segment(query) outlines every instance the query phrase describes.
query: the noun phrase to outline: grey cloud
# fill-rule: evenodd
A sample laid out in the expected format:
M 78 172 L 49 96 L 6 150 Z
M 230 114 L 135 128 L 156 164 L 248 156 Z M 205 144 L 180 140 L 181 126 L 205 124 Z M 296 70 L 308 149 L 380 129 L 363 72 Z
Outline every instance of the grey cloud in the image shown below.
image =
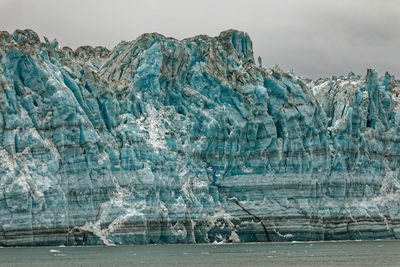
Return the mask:
M 263 59 L 263 63 L 267 66 L 277 65 L 286 70 L 294 69 L 298 74 L 314 78 L 336 74 L 347 74 L 350 70 L 364 75 L 366 68 L 373 67 L 382 73 L 387 70 L 399 77 L 400 73 L 400 19 L 400 1 L 394 0 L 273 0 L 165 0 L 161 1 L 153 0 L 140 1 L 132 0 L 58 0 L 0 0 L 0 30 L 13 31 L 17 28 L 32 28 L 41 36 L 45 35 L 50 39 L 57 38 L 60 44 L 74 48 L 81 45 L 104 45 L 111 48 L 122 40 L 131 40 L 146 32 L 157 32 L 180 39 L 203 33 L 213 36 L 224 30 L 232 28 L 248 32 L 253 39 L 256 56 L 260 55 Z

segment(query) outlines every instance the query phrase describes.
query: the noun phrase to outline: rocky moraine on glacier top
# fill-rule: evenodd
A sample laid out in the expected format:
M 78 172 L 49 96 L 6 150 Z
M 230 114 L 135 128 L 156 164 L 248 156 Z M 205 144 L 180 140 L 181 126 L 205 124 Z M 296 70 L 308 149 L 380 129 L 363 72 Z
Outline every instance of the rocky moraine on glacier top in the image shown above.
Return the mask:
M 180 41 L 157 34 L 145 34 L 130 42 L 123 41 L 111 50 L 101 47 L 60 48 L 57 42 L 41 42 L 36 33 L 30 30 L 18 30 L 13 33 L 0 32 L 0 246 L 131 244 L 318 240 L 400 238 L 400 82 L 388 74 L 381 78 L 371 69 L 363 77 L 354 75 L 311 81 L 283 71 L 276 67 L 269 69 L 255 63 L 251 40 L 246 33 L 230 30 L 213 37 L 202 35 Z

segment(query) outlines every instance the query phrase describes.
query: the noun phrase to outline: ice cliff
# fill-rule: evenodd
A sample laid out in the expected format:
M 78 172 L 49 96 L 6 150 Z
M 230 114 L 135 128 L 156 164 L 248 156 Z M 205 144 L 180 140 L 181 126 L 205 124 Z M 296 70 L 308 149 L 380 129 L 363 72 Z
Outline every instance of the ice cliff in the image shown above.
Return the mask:
M 30 30 L 0 33 L 0 245 L 71 245 L 212 242 L 274 241 L 400 238 L 400 83 L 387 73 L 382 79 L 372 69 L 363 77 L 353 75 L 311 81 L 284 72 L 277 68 L 267 69 L 254 62 L 251 40 L 246 33 L 232 30 L 222 32 L 218 37 L 198 36 L 180 41 L 157 34 L 144 34 L 134 41 L 120 43 L 111 51 L 103 47 L 60 48 L 57 42 L 41 42 L 36 33 Z

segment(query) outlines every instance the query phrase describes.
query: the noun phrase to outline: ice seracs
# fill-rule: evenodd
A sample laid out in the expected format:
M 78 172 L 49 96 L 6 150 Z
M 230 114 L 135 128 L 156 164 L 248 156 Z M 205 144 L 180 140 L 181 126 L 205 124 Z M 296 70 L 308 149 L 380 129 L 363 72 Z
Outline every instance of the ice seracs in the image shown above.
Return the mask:
M 365 77 L 353 75 L 310 81 L 275 68 L 267 69 L 254 62 L 251 38 L 245 33 L 233 30 L 225 31 L 215 38 L 202 35 L 180 41 L 157 34 L 145 34 L 130 42 L 123 41 L 111 50 L 101 47 L 60 48 L 57 42 L 41 41 L 31 29 L 12 33 L 0 32 L 0 246 L 128 244 L 157 243 L 276 241 L 400 238 L 400 198 L 399 194 L 400 146 L 399 81 L 387 73 L 382 79 L 371 69 Z

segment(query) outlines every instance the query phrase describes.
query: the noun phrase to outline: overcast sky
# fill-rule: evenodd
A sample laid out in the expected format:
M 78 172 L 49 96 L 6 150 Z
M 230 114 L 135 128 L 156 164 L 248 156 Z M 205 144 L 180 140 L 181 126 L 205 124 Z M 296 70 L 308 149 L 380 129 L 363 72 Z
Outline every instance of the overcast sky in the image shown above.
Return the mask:
M 215 36 L 220 32 L 232 28 L 248 32 L 252 38 L 255 55 L 263 57 L 263 65 L 269 67 L 276 64 L 286 71 L 293 69 L 297 74 L 313 78 L 345 74 L 351 71 L 364 75 L 367 68 L 376 68 L 382 76 L 386 70 L 400 78 L 400 0 L 229 0 L 73 0 L 0 0 L 0 29 L 12 32 L 16 29 L 32 28 L 41 36 L 45 36 L 51 39 L 57 38 L 61 46 L 68 46 L 75 48 L 81 45 L 104 45 L 111 49 L 121 40 L 132 40 L 146 32 L 157 32 L 180 39 L 200 34 Z

